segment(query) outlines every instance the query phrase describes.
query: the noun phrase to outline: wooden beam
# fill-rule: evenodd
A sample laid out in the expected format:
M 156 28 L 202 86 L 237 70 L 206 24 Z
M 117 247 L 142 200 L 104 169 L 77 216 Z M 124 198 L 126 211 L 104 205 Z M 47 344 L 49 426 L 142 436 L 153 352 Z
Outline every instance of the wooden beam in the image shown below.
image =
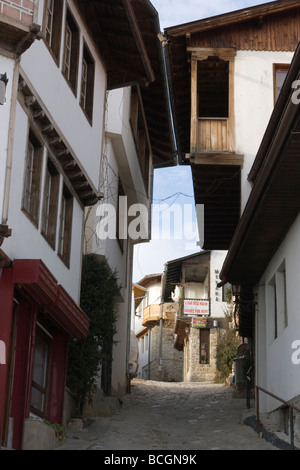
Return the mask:
M 243 166 L 244 162 L 244 156 L 240 154 L 224 152 L 226 153 L 202 152 L 200 153 L 194 153 L 186 154 L 186 158 L 190 160 L 190 163 L 201 165 L 236 165 Z
M 133 32 L 135 41 L 138 49 L 140 53 L 141 57 L 148 79 L 150 83 L 155 81 L 155 75 L 145 45 L 142 34 L 137 22 L 135 14 L 133 9 L 132 4 L 129 0 L 123 0 L 123 3 L 126 14 Z
M 193 53 L 192 54 L 192 56 L 199 60 L 205 60 L 209 57 L 212 56 L 216 56 L 224 60 L 233 60 L 237 53 L 235 48 L 214 48 L 192 47 L 187 47 L 187 52 Z
M 192 58 L 191 65 L 191 120 L 190 143 L 190 148 L 191 152 L 195 152 L 197 147 L 197 132 L 198 124 L 197 89 L 197 77 L 198 63 L 197 59 Z
M 215 16 L 205 19 L 168 28 L 165 29 L 167 34 L 174 37 L 184 35 L 187 33 L 191 34 L 209 30 L 209 29 L 218 28 L 248 20 L 253 18 L 257 18 L 276 13 L 280 13 L 299 6 L 299 0 L 283 0 L 279 1 L 275 1 L 257 6 L 246 8 L 232 12 Z
M 0 268 L 12 267 L 12 261 L 0 248 Z

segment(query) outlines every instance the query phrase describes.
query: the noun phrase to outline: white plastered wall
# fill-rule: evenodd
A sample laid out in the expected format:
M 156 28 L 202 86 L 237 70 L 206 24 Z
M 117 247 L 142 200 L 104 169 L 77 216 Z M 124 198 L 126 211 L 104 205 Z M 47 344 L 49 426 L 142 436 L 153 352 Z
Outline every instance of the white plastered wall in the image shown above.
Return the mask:
M 15 65 L 15 61 L 2 55 L 0 50 L 0 75 L 4 75 L 6 73 L 8 80 L 6 91 L 6 100 L 5 104 L 0 106 L 0 179 L 0 223 L 7 222 L 2 218 L 6 215 L 3 214 L 4 196 L 5 185 L 7 170 L 7 166 L 10 166 L 8 159 L 8 142 L 9 130 L 12 106 L 12 99 Z
M 74 199 L 70 269 L 61 261 L 57 254 L 57 247 L 54 251 L 41 234 L 41 226 L 36 227 L 29 219 L 22 210 L 22 205 L 24 181 L 24 174 L 26 158 L 28 123 L 28 119 L 20 104 L 17 104 L 16 114 L 14 147 L 12 164 L 11 183 L 9 202 L 9 212 L 8 225 L 12 230 L 13 236 L 5 241 L 5 253 L 12 259 L 41 259 L 56 278 L 73 298 L 77 303 L 79 300 L 79 290 L 81 267 L 82 234 L 83 226 L 83 211 L 75 197 Z M 41 188 L 41 195 L 43 195 L 44 180 L 46 157 L 46 152 L 44 152 L 43 159 L 43 166 Z M 42 202 L 43 198 L 41 197 L 39 221 L 41 221 Z M 60 195 L 62 190 L 62 177 L 60 183 Z M 60 211 L 58 209 L 57 217 L 59 218 Z M 59 219 L 56 226 L 59 227 Z M 56 248 L 58 244 L 56 241 Z
M 274 106 L 273 64 L 289 64 L 294 56 L 292 52 L 243 51 L 238 51 L 235 60 L 235 65 L 234 88 L 235 94 L 234 98 L 235 104 L 235 132 L 236 152 L 244 155 L 244 165 L 242 171 L 242 212 L 251 191 L 251 186 L 247 178 L 255 158 L 273 110 Z
M 256 365 L 257 384 L 279 397 L 288 401 L 299 395 L 300 385 L 300 364 L 293 364 L 292 356 L 295 351 L 292 347 L 294 341 L 300 341 L 300 325 L 299 306 L 300 302 L 299 277 L 300 254 L 299 249 L 300 227 L 300 214 L 296 220 L 268 266 L 257 287 L 257 312 L 256 316 L 257 334 L 256 357 L 260 359 Z M 285 263 L 286 275 L 287 320 L 287 327 L 279 331 L 276 340 L 274 333 L 274 310 L 268 287 L 277 270 L 281 267 L 283 262 Z M 280 406 L 279 402 L 262 395 L 261 401 L 262 411 L 271 411 Z

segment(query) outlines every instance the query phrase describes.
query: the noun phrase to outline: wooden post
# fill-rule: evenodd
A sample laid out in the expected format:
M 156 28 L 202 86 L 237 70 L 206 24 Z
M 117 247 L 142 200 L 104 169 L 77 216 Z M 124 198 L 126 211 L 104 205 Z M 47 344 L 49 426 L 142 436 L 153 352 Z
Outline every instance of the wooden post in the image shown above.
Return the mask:
M 190 152 L 195 153 L 197 149 L 197 130 L 198 122 L 197 89 L 197 78 L 198 62 L 196 57 L 192 56 L 191 65 L 191 123 L 190 146 Z

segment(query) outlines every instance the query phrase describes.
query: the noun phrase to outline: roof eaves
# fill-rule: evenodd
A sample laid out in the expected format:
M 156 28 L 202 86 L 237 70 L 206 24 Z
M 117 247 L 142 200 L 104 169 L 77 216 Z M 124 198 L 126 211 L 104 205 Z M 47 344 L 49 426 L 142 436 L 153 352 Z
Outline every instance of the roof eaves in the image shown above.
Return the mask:
M 196 33 L 210 29 L 217 28 L 247 20 L 257 17 L 288 10 L 299 6 L 299 0 L 284 0 L 276 1 L 270 2 L 248 8 L 241 9 L 236 11 L 215 16 L 166 28 L 165 31 L 168 35 L 173 37 L 185 35 L 187 33 Z

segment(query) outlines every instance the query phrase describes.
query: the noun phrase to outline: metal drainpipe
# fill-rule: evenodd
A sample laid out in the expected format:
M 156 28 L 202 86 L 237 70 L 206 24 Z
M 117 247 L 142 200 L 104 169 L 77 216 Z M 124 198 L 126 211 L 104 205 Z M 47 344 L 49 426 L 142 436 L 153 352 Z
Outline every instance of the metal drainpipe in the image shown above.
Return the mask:
M 159 354 L 158 375 L 158 380 L 162 382 L 162 360 L 163 360 L 162 356 L 163 336 L 163 313 L 164 297 L 165 277 L 165 269 L 163 275 L 162 273 L 161 286 L 161 291 L 160 312 L 160 327 L 159 348 Z
M 158 374 L 158 380 L 161 381 L 162 381 L 162 344 L 163 326 L 163 303 L 161 300 L 160 309 L 160 330 L 159 349 L 159 355 Z
M 129 290 L 131 294 L 128 294 L 128 299 L 127 303 L 128 307 L 127 322 L 127 334 L 126 357 L 126 368 L 127 388 L 127 392 L 130 392 L 130 388 L 129 365 L 130 344 L 131 330 L 131 323 L 132 303 L 132 299 L 131 288 L 127 290 Z M 127 249 L 129 250 L 128 261 L 129 268 L 127 284 L 128 286 L 132 286 L 132 272 L 133 250 L 133 244 L 131 243 L 129 239 L 128 240 L 128 245 Z
M 7 148 L 7 158 L 5 179 L 4 196 L 3 204 L 2 221 L 3 224 L 6 225 L 8 221 L 9 201 L 11 182 L 12 158 L 13 158 L 14 128 L 16 112 L 16 108 L 18 89 L 19 74 L 20 56 L 15 63 L 14 69 L 14 73 L 12 85 L 11 110 L 10 114 L 9 131 L 8 141 Z
M 148 380 L 151 380 L 151 330 L 150 328 L 148 335 L 149 333 L 148 344 L 148 367 L 147 376 Z

